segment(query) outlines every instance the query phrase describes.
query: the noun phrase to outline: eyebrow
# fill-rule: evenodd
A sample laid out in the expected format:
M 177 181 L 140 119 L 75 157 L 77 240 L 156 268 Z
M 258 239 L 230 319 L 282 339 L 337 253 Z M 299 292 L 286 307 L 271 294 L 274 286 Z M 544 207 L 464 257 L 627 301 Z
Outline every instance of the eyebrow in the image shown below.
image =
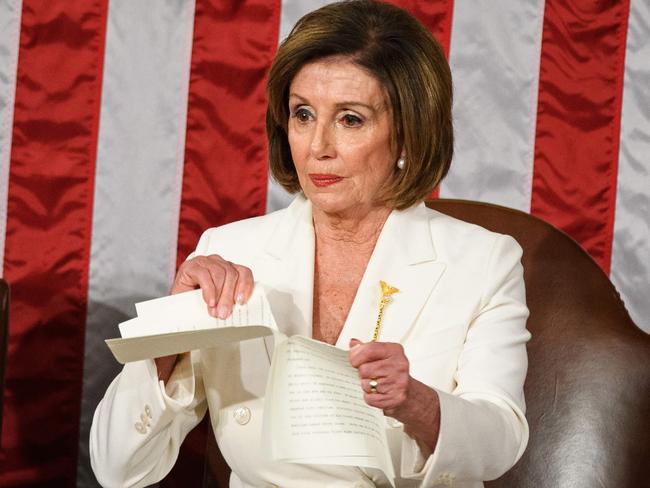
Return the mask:
M 362 102 L 356 101 L 343 101 L 345 102 L 340 102 L 335 105 L 338 108 L 342 108 L 354 106 L 358 106 L 366 108 L 371 111 L 376 112 L 381 110 L 381 106 L 377 107 L 366 104 Z M 299 99 L 303 102 L 309 104 L 308 100 L 306 98 L 299 95 L 295 93 L 290 93 L 288 98 L 294 97 Z

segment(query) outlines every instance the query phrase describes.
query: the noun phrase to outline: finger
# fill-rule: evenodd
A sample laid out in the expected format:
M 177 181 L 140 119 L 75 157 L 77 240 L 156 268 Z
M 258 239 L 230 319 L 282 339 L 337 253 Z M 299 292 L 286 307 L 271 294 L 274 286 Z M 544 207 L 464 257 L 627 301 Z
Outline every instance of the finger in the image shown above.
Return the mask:
M 246 303 L 252 293 L 254 286 L 254 280 L 252 272 L 250 269 L 244 266 L 233 264 L 238 274 L 238 279 L 235 294 L 235 300 L 239 305 Z
M 381 409 L 385 411 L 387 410 L 393 412 L 402 405 L 403 401 L 404 401 L 401 396 L 390 394 L 382 394 L 364 393 L 364 401 L 369 405 Z
M 205 264 L 205 268 L 209 275 L 214 292 L 209 303 L 208 303 L 211 316 L 217 317 L 217 307 L 223 285 L 225 275 L 225 271 L 221 262 L 216 260 L 210 260 Z
M 174 279 L 171 291 L 171 294 L 179 293 L 196 289 L 199 284 L 194 276 L 196 270 L 200 268 L 200 260 L 205 259 L 202 257 L 196 257 L 182 263 Z
M 197 287 L 211 289 L 210 284 L 205 281 L 209 279 L 209 272 L 206 268 L 207 260 L 205 256 L 200 256 L 191 259 L 183 263 L 180 267 L 174 280 L 171 292 L 173 294 L 196 289 Z M 205 302 L 210 306 L 211 298 L 214 302 L 213 306 L 216 305 L 216 298 L 212 292 L 208 295 L 204 295 Z
M 391 378 L 398 376 L 408 375 L 409 370 L 408 361 L 404 358 L 391 357 L 391 358 L 361 364 L 358 368 L 359 377 L 363 379 L 384 377 Z
M 408 384 L 408 378 L 400 376 L 396 378 L 387 377 L 365 378 L 361 380 L 362 389 L 365 393 L 376 394 L 391 395 L 397 393 L 405 392 Z M 374 392 L 372 386 L 374 380 L 375 387 Z
M 352 366 L 358 368 L 361 364 L 386 359 L 392 357 L 405 357 L 404 351 L 402 345 L 397 343 L 379 342 L 371 342 L 367 343 L 362 343 L 350 350 L 349 358 Z
M 382 409 L 391 407 L 392 401 L 389 394 L 371 393 L 364 392 L 364 401 L 369 405 L 378 408 Z
M 360 363 L 355 362 L 355 357 L 356 357 L 353 352 L 353 351 L 359 347 L 363 344 L 360 340 L 353 338 L 352 338 L 349 343 L 348 360 L 351 365 L 356 368 Z
M 216 307 L 218 300 L 220 288 L 220 280 L 218 276 L 219 262 L 222 259 L 217 256 L 200 256 L 194 259 L 192 264 L 188 268 L 186 275 L 202 289 L 202 295 L 205 302 L 208 306 L 208 311 L 211 316 L 216 317 L 217 313 Z
M 386 376 L 386 370 L 388 369 L 384 363 L 385 359 L 381 361 L 375 361 L 361 364 L 358 368 L 358 374 L 361 379 L 366 379 L 377 378 Z
M 371 394 L 384 394 L 388 393 L 388 384 L 384 382 L 383 383 L 381 378 L 367 378 L 361 380 L 362 389 L 364 393 Z M 372 381 L 376 382 L 374 392 L 372 386 Z
M 171 289 L 170 294 L 175 294 L 193 290 L 196 288 L 196 285 L 187 283 L 182 281 L 178 276 L 174 281 Z
M 197 267 L 188 272 L 188 276 L 191 271 L 191 279 L 200 287 L 203 299 L 208 306 L 208 308 L 213 307 L 216 303 L 216 289 L 210 273 L 207 268 Z
M 219 298 L 217 305 L 217 314 L 219 318 L 226 319 L 231 314 L 235 299 L 235 291 L 238 279 L 238 272 L 232 264 L 228 263 L 223 268 L 224 276 Z

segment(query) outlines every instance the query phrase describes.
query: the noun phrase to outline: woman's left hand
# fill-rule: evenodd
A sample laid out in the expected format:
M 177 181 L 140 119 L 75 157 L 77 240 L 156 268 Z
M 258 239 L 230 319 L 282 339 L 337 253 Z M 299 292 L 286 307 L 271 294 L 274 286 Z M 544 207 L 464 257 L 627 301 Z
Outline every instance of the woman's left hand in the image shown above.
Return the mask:
M 367 404 L 382 409 L 386 415 L 397 418 L 406 405 L 409 397 L 409 389 L 411 377 L 409 373 L 409 362 L 404 352 L 402 345 L 398 343 L 378 342 L 363 343 L 355 339 L 351 339 L 349 359 L 352 366 L 358 369 L 364 392 L 364 398 Z M 374 379 L 377 383 L 374 391 L 372 390 L 371 383 Z
M 374 342 L 364 343 L 353 338 L 350 342 L 349 361 L 358 370 L 364 392 L 364 399 L 368 405 L 382 409 L 384 414 L 404 423 L 404 431 L 416 439 L 426 457 L 435 449 L 440 429 L 440 407 L 438 394 L 435 390 L 410 376 L 408 359 L 401 344 L 396 343 Z M 371 380 L 376 381 L 375 392 L 371 386 Z

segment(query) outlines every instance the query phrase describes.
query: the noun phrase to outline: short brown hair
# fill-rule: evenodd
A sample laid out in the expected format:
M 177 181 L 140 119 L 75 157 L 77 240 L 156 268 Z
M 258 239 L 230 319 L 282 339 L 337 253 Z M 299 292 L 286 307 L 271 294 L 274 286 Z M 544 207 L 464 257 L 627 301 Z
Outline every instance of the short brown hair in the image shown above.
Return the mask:
M 452 86 L 450 69 L 440 46 L 426 28 L 412 16 L 398 7 L 371 0 L 348 0 L 323 7 L 302 17 L 280 46 L 270 71 L 267 89 L 269 101 L 266 116 L 266 126 L 269 145 L 269 162 L 272 175 L 288 192 L 295 193 L 301 189 L 291 154 L 287 134 L 289 88 L 294 77 L 303 66 L 314 61 L 335 56 L 345 56 L 379 80 L 391 105 L 393 120 L 393 146 L 405 152 L 407 166 L 402 170 L 395 169 L 393 181 L 388 182 L 382 199 L 397 209 L 407 208 L 425 199 L 448 172 L 453 153 L 452 100 Z

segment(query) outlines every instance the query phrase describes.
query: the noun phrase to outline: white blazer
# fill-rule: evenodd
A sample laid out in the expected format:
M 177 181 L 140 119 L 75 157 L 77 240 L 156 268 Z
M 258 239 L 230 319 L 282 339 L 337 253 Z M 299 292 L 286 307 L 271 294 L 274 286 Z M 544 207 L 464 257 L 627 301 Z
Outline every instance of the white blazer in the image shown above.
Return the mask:
M 403 344 L 413 377 L 438 390 L 442 422 L 435 452 L 426 459 L 398 421 L 387 419 L 387 431 L 399 487 L 430 486 L 482 487 L 482 481 L 499 477 L 521 457 L 528 440 L 523 388 L 527 367 L 526 343 L 531 336 L 525 328 L 527 315 L 520 248 L 514 239 L 440 214 L 422 205 L 389 214 L 336 345 L 347 350 L 350 339 L 371 340 L 379 299 L 379 279 L 401 290 L 385 310 L 380 340 Z M 301 465 L 271 461 L 260 446 L 264 392 L 273 344 L 267 337 L 184 355 L 166 385 L 158 381 L 153 360 L 127 364 L 110 386 L 96 410 L 90 436 L 91 463 L 102 486 L 145 486 L 163 478 L 175 463 L 181 441 L 209 409 L 212 425 L 223 454 L 232 469 L 231 487 L 356 487 L 389 486 L 381 472 L 357 467 Z M 251 268 L 256 281 L 264 285 L 279 328 L 286 334 L 311 335 L 313 294 L 314 236 L 310 201 L 298 196 L 289 208 L 265 216 L 249 219 L 205 231 L 194 254 L 215 254 Z

